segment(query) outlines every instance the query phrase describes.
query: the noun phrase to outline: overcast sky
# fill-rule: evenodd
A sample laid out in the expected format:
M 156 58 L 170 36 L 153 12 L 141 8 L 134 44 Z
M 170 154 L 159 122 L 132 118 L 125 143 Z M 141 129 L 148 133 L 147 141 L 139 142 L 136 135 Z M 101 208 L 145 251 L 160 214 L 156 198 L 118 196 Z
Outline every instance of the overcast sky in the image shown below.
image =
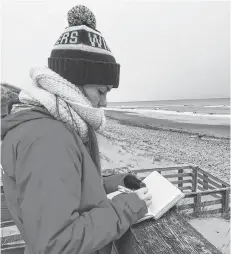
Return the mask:
M 200 98 L 216 98 L 229 97 L 229 60 L 230 56 L 229 49 L 229 10 L 229 2 L 170 1 L 150 1 L 88 0 L 80 1 L 66 0 L 62 1 L 54 0 L 2 0 L 2 34 L 1 38 L 2 46 L 1 68 L 3 81 L 23 87 L 31 82 L 28 76 L 29 69 L 34 66 L 42 66 L 47 65 L 47 60 L 54 44 L 64 30 L 67 25 L 66 14 L 71 7 L 78 4 L 83 4 L 90 8 L 96 16 L 97 28 L 101 32 L 121 67 L 121 73 L 119 89 L 114 89 L 109 95 L 109 101 L 137 101 Z

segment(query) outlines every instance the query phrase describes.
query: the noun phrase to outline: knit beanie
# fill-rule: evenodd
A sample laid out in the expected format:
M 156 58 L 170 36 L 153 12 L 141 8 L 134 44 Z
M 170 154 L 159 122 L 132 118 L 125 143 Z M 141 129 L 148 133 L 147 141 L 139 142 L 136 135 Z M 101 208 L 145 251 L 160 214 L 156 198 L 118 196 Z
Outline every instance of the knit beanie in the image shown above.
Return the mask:
M 48 60 L 48 67 L 55 72 L 72 83 L 77 86 L 82 86 L 86 84 L 105 85 L 113 85 L 114 89 L 118 87 L 119 83 L 120 65 L 116 63 L 116 61 L 113 55 L 101 33 L 96 28 L 96 20 L 94 14 L 86 7 L 82 5 L 78 5 L 69 10 L 67 16 L 69 26 L 65 30 L 61 35 L 55 44 Z

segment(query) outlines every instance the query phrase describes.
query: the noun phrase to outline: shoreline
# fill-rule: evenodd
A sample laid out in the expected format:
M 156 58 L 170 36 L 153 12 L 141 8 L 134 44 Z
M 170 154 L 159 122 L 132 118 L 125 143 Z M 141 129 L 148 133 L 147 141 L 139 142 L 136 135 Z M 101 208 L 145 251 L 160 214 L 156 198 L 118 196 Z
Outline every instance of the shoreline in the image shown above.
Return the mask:
M 195 134 L 195 125 L 189 134 L 186 130 L 173 130 L 167 126 L 165 120 L 157 119 L 152 119 L 144 117 L 129 115 L 113 111 L 112 113 L 106 112 L 107 121 L 104 132 L 99 137 L 99 144 L 103 169 L 110 169 L 124 167 L 131 170 L 178 165 L 196 165 L 227 183 L 230 181 L 230 138 L 225 138 L 209 137 L 207 132 L 207 135 Z
M 198 138 L 221 139 L 225 139 L 230 140 L 230 125 L 214 125 L 202 124 L 186 122 L 180 122 L 168 119 L 163 119 L 151 117 L 139 114 L 134 114 L 128 111 L 123 111 L 106 109 L 105 114 L 108 119 L 117 120 L 120 124 L 125 125 L 140 127 L 152 130 L 160 130 L 172 132 L 176 132 L 186 134 L 192 135 L 192 137 Z
M 163 106 L 137 106 L 133 107 L 129 106 L 121 106 L 109 107 L 105 108 L 105 110 L 118 111 L 122 111 L 142 113 L 149 112 L 165 114 L 170 115 L 176 115 L 174 116 L 181 115 L 185 116 L 189 115 L 193 116 L 212 117 L 217 117 L 215 118 L 221 117 L 225 117 L 230 118 L 230 114 L 227 114 L 227 109 L 230 109 L 229 106 L 225 106 L 225 110 L 218 112 L 211 112 L 210 110 L 206 110 L 206 108 L 218 108 L 215 106 L 204 106 L 203 110 L 200 109 L 187 107 L 188 108 L 182 107 L 177 106 L 179 107 L 173 106 L 167 106 L 169 107 Z

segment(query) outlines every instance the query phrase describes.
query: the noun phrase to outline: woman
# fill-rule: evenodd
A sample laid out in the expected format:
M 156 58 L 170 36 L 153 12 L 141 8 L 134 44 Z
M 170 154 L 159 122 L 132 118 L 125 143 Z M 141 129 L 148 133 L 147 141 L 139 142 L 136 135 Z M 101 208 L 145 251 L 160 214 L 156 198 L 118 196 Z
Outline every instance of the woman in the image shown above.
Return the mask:
M 49 68 L 34 68 L 29 72 L 34 84 L 19 93 L 19 103 L 14 104 L 9 114 L 2 121 L 2 152 L 3 182 L 4 190 L 9 210 L 26 243 L 25 253 L 111 253 L 112 246 L 111 242 L 121 237 L 133 223 L 145 215 L 147 211 L 147 206 L 151 204 L 151 196 L 146 188 L 142 188 L 140 180 L 132 175 L 114 175 L 102 178 L 100 168 L 99 154 L 95 131 L 101 132 L 105 123 L 105 117 L 100 107 L 106 107 L 106 94 L 113 88 L 119 87 L 119 67 L 101 34 L 96 29 L 95 17 L 90 10 L 83 6 L 77 6 L 68 11 L 68 18 L 69 26 L 57 41 L 48 61 Z M 132 189 L 138 189 L 133 193 L 116 195 L 112 200 L 108 200 L 106 194 L 117 190 L 118 185 L 123 185 Z

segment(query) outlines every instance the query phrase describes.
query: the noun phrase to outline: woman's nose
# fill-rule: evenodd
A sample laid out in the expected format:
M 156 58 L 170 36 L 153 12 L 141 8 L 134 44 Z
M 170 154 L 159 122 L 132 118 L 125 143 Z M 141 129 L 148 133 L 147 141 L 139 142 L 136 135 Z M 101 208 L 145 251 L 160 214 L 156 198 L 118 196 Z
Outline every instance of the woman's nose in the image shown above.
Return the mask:
M 107 101 L 106 96 L 102 98 L 101 98 L 99 103 L 99 107 L 106 107 L 107 105 Z

